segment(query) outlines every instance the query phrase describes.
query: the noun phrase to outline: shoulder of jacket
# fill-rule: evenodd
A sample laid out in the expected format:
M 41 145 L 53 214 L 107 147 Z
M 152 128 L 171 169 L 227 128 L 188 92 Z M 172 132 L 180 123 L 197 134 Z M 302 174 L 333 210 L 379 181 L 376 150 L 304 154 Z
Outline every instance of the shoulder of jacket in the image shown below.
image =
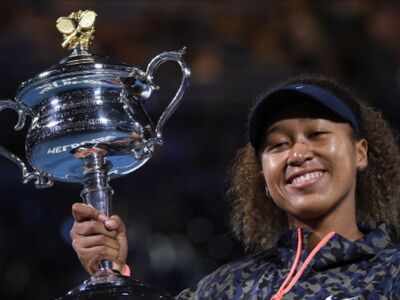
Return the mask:
M 259 252 L 248 255 L 223 265 L 219 267 L 200 281 L 204 283 L 216 280 L 222 280 L 228 276 L 232 276 L 232 274 L 240 272 L 246 272 L 249 270 L 264 266 L 270 262 L 271 258 L 275 256 L 277 252 L 275 247 L 270 249 L 264 250 Z

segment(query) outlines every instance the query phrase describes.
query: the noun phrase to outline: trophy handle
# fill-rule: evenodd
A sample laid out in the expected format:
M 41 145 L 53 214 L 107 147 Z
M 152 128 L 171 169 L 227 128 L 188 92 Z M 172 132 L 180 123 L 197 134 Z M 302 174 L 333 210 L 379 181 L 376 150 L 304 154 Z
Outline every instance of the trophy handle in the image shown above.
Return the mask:
M 182 57 L 184 54 L 186 49 L 185 47 L 179 51 L 172 51 L 164 52 L 158 55 L 151 60 L 147 67 L 145 75 L 147 80 L 155 90 L 156 87 L 153 82 L 153 74 L 158 68 L 161 64 L 167 61 L 176 61 L 179 65 L 182 72 L 182 76 L 181 80 L 180 85 L 174 97 L 163 112 L 160 117 L 156 126 L 155 130 L 156 136 L 158 141 L 162 143 L 162 130 L 165 123 L 171 116 L 175 112 L 181 101 L 184 93 L 189 83 L 189 79 L 191 72 Z
M 0 145 L 0 155 L 6 158 L 17 165 L 21 170 L 24 184 L 34 180 L 35 186 L 38 188 L 45 188 L 53 186 L 53 181 L 43 174 L 37 170 L 29 171 L 27 165 L 17 156 L 8 150 L 4 147 Z M 27 115 L 29 115 L 29 111 L 17 102 L 10 100 L 4 100 L 0 102 L 0 111 L 7 109 L 11 109 L 18 113 L 18 119 L 17 124 L 13 127 L 17 131 L 22 130 L 25 124 Z

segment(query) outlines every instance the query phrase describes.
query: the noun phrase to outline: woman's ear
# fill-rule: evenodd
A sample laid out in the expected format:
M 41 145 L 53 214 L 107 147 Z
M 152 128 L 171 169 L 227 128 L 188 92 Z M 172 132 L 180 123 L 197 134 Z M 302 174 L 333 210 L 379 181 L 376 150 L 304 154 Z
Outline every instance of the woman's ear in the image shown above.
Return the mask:
M 357 141 L 356 142 L 356 163 L 357 169 L 361 171 L 365 169 L 368 165 L 368 143 L 366 139 L 361 139 Z

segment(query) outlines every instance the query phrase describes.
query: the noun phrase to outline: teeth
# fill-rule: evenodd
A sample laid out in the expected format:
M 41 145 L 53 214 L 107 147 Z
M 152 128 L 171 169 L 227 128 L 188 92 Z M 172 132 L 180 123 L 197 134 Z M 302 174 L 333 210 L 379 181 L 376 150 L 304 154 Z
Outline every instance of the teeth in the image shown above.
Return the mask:
M 317 172 L 313 172 L 307 173 L 303 175 L 296 177 L 292 180 L 292 184 L 294 184 L 296 185 L 305 183 L 309 181 L 311 181 L 318 178 L 322 176 L 324 174 L 320 171 L 315 171 Z

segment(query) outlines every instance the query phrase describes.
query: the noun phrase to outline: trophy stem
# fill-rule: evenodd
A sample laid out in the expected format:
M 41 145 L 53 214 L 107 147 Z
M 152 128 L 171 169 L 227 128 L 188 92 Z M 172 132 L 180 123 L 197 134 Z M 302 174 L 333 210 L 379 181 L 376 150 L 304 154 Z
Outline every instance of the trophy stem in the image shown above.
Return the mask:
M 77 287 L 69 291 L 65 296 L 56 300 L 115 300 L 119 299 L 134 300 L 172 300 L 173 298 L 167 294 L 159 290 L 146 285 L 139 281 L 122 275 L 112 270 L 112 262 L 104 260 L 100 264 L 99 270 L 87 280 Z M 113 191 L 109 184 L 109 178 L 107 174 L 111 164 L 106 160 L 107 150 L 96 147 L 80 147 L 72 151 L 76 159 L 83 159 L 84 167 L 84 179 L 83 183 L 84 187 L 80 195 L 86 203 L 96 208 L 99 212 L 109 216 L 111 211 L 111 203 Z
M 84 188 L 81 193 L 81 196 L 86 203 L 94 207 L 101 213 L 109 217 L 111 210 L 111 204 L 113 191 L 109 184 L 109 179 L 107 175 L 107 172 L 109 168 L 109 163 L 106 162 L 105 155 L 102 153 L 105 150 L 97 151 L 98 150 L 90 151 L 90 154 L 83 158 L 84 160 Z
M 111 213 L 111 206 L 113 191 L 109 184 L 109 178 L 106 172 L 110 169 L 110 164 L 105 157 L 107 153 L 106 150 L 94 147 L 90 148 L 80 147 L 75 152 L 75 156 L 83 160 L 84 164 L 84 178 L 83 185 L 84 187 L 81 193 L 81 196 L 85 203 L 94 207 L 101 213 L 109 217 Z M 101 261 L 99 271 L 92 277 L 97 278 L 104 277 L 104 275 L 109 276 L 112 272 L 112 262 L 107 260 Z

